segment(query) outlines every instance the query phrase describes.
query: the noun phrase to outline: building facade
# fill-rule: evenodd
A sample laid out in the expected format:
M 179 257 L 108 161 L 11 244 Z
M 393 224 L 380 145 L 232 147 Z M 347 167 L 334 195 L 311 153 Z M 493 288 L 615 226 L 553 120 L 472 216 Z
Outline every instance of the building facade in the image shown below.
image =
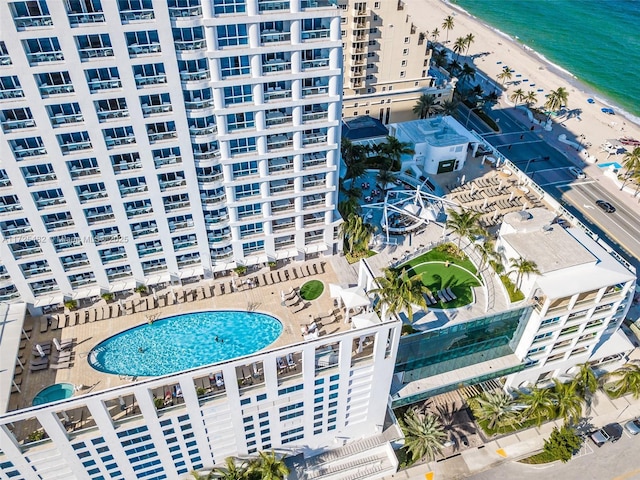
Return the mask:
M 337 245 L 336 213 L 341 101 L 340 11 L 328 1 L 218 0 L 209 1 L 91 0 L 1 2 L 0 7 L 0 234 L 0 300 L 42 305 L 163 282 L 212 274 L 239 266 L 333 252 Z
M 454 85 L 449 80 L 430 67 L 431 52 L 428 48 L 426 36 L 417 30 L 405 5 L 401 0 L 368 1 L 338 0 L 342 17 L 341 22 L 344 64 L 343 103 L 342 113 L 345 119 L 365 115 L 376 118 L 385 124 L 406 121 L 417 118 L 412 111 L 422 93 L 434 95 L 437 103 L 452 99 Z

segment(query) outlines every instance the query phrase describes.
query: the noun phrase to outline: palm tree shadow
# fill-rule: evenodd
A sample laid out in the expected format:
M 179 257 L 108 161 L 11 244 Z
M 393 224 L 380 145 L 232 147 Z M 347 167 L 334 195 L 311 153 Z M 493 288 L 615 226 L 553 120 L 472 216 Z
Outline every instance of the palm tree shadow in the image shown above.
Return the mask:
M 423 413 L 428 412 L 435 414 L 440 418 L 444 431 L 447 435 L 447 439 L 453 443 L 452 447 L 454 452 L 459 452 L 462 446 L 469 447 L 468 435 L 475 435 L 477 431 L 466 406 L 462 402 L 458 407 L 458 401 L 453 401 L 452 403 L 433 405 L 431 401 L 427 400 L 423 405 L 421 409 Z

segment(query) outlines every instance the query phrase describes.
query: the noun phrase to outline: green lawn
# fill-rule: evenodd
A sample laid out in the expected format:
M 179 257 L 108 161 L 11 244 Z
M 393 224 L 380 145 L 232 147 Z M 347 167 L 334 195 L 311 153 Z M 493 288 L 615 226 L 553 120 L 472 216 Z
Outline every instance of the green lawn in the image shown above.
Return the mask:
M 435 294 L 441 289 L 449 287 L 456 296 L 456 300 L 445 303 L 438 301 L 435 305 L 431 305 L 431 308 L 445 309 L 458 308 L 473 302 L 473 295 L 472 288 L 482 284 L 474 275 L 478 272 L 475 266 L 466 256 L 462 258 L 449 254 L 441 248 L 432 250 L 398 267 L 399 270 L 406 269 L 408 275 L 420 274 L 424 285 Z
M 317 280 L 312 280 L 303 284 L 300 290 L 300 295 L 303 300 L 309 301 L 317 299 L 324 291 L 324 285 L 321 281 Z

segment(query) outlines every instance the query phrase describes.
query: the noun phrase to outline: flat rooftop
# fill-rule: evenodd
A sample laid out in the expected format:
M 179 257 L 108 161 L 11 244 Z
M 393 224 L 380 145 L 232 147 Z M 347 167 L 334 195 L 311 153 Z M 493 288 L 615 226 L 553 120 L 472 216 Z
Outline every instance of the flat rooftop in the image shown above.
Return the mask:
M 427 143 L 436 147 L 440 147 L 468 143 L 472 138 L 464 135 L 459 132 L 449 124 L 446 117 L 436 117 L 434 118 L 417 120 L 396 124 L 396 129 L 402 132 L 402 136 L 408 141 L 415 144 Z

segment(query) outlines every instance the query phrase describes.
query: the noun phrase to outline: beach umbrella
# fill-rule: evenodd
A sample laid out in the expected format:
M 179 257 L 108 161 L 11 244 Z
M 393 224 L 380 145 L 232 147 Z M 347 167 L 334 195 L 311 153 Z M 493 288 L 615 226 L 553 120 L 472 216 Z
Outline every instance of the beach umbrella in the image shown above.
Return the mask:
M 487 208 L 488 201 L 486 197 L 485 197 L 482 207 L 483 210 Z
M 461 185 L 464 185 L 466 180 L 466 175 L 463 174 L 460 181 Z
M 501 179 L 498 187 L 498 190 L 502 190 L 503 186 L 503 182 Z
M 475 191 L 475 184 L 473 184 L 470 192 L 470 195 L 473 196 Z
M 493 216 L 493 220 L 497 220 L 496 219 L 499 213 L 499 209 L 496 209 Z
M 158 301 L 158 295 L 157 297 L 156 289 L 154 288 L 152 288 L 152 292 L 154 300 Z
M 514 198 L 515 192 L 516 191 L 512 191 L 509 199 L 509 202 L 512 202 Z

